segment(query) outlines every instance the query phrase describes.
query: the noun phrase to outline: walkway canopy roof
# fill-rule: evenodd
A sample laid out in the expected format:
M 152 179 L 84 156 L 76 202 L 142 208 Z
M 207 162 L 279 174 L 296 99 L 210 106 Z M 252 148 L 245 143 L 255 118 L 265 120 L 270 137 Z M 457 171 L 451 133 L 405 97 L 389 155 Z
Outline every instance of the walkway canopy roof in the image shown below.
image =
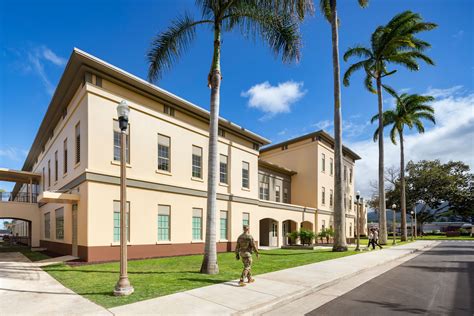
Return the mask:
M 0 168 L 0 181 L 4 181 L 20 183 L 28 183 L 39 184 L 41 180 L 41 174 L 34 173 L 32 172 L 15 170 L 3 168 Z

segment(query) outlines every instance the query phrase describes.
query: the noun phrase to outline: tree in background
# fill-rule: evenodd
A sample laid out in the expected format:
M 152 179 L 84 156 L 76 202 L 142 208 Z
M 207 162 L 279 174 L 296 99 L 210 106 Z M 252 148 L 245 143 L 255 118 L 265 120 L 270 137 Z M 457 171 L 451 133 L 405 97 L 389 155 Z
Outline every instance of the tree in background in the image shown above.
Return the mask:
M 213 32 L 213 54 L 209 72 L 207 76 L 207 85 L 211 88 L 210 108 L 208 171 L 207 208 L 205 251 L 201 269 L 201 273 L 214 274 L 219 272 L 217 260 L 216 237 L 216 207 L 218 164 L 218 127 L 220 102 L 221 68 L 220 64 L 222 37 L 223 33 L 237 29 L 241 31 L 245 37 L 260 38 L 267 43 L 276 55 L 281 55 L 284 62 L 298 61 L 301 47 L 298 21 L 294 15 L 283 10 L 272 10 L 267 1 L 235 0 L 197 0 L 196 3 L 202 14 L 201 20 L 196 20 L 188 14 L 174 20 L 169 28 L 156 36 L 147 55 L 149 64 L 148 78 L 151 82 L 158 80 L 166 69 L 168 71 L 195 38 L 197 27 L 204 26 Z
M 456 216 L 465 221 L 474 222 L 474 175 L 470 170 L 469 166 L 463 162 L 459 161 L 451 161 L 443 164 L 438 160 L 423 160 L 416 163 L 409 161 L 406 166 L 406 197 L 407 205 L 415 207 L 416 203 L 421 200 L 424 204 L 421 208 L 417 210 L 417 223 L 421 228 L 424 223 L 433 221 L 442 216 Z M 387 195 L 389 198 L 389 203 L 400 203 L 400 180 L 396 185 Z
M 419 71 L 419 66 L 418 61 L 421 60 L 433 66 L 433 61 L 422 52 L 431 46 L 429 43 L 414 36 L 420 32 L 434 29 L 437 25 L 433 23 L 423 22 L 420 15 L 409 11 L 405 11 L 392 18 L 386 25 L 378 27 L 371 36 L 370 47 L 358 46 L 353 47 L 347 50 L 343 57 L 345 61 L 352 57 L 363 59 L 351 65 L 345 72 L 343 82 L 345 86 L 349 86 L 351 75 L 358 70 L 364 70 L 365 74 L 364 85 L 369 91 L 378 95 L 379 134 L 378 137 L 379 155 L 378 178 L 380 222 L 380 244 L 387 244 L 387 230 L 384 179 L 384 150 L 383 127 L 383 105 L 382 88 L 393 93 L 393 89 L 382 83 L 383 78 L 394 74 L 397 70 L 388 71 L 388 65 L 400 65 L 412 71 Z M 373 84 L 374 80 L 376 84 L 376 90 Z
M 399 95 L 395 94 L 393 95 L 396 100 L 396 107 L 392 110 L 386 110 L 383 114 L 383 127 L 392 126 L 390 133 L 391 142 L 396 145 L 397 135 L 400 143 L 400 200 L 401 214 L 401 226 L 402 230 L 401 241 L 407 241 L 406 208 L 406 203 L 404 145 L 404 130 L 407 126 L 409 129 L 416 128 L 419 133 L 424 133 L 424 129 L 423 120 L 428 120 L 435 124 L 434 111 L 433 107 L 426 103 L 434 101 L 434 97 L 430 96 L 423 96 L 416 94 L 403 94 Z M 379 127 L 374 132 L 373 138 L 376 142 L 379 134 Z M 378 120 L 379 114 L 372 116 L 371 122 Z

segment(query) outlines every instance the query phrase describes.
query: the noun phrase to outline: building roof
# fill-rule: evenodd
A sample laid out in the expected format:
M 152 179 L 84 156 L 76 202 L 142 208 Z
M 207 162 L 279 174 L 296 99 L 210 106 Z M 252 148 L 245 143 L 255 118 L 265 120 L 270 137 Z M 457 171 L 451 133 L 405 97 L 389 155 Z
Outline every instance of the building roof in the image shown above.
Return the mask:
M 320 137 L 328 142 L 332 145 L 334 145 L 334 138 L 329 134 L 323 130 L 318 130 L 320 131 L 313 132 L 291 139 L 275 144 L 267 146 L 261 149 L 260 152 L 263 153 L 282 146 L 292 144 L 304 140 L 315 137 Z M 361 157 L 353 151 L 347 147 L 343 145 L 343 153 L 350 156 L 355 160 L 361 159 Z
M 74 48 L 69 59 L 58 85 L 54 93 L 27 157 L 21 170 L 31 171 L 36 159 L 41 152 L 43 146 L 48 140 L 54 128 L 59 121 L 65 108 L 66 108 L 80 84 L 82 84 L 85 71 L 97 73 L 106 79 L 121 85 L 125 85 L 131 90 L 151 97 L 165 103 L 170 103 L 176 106 L 185 112 L 209 121 L 210 112 L 190 102 L 152 84 L 79 49 Z M 247 139 L 260 145 L 270 144 L 269 140 L 246 129 L 230 121 L 220 117 L 219 120 L 219 126 L 229 130 Z
M 278 172 L 284 174 L 291 176 L 297 174 L 297 172 L 285 167 L 280 166 L 270 162 L 260 159 L 258 161 L 259 166 Z

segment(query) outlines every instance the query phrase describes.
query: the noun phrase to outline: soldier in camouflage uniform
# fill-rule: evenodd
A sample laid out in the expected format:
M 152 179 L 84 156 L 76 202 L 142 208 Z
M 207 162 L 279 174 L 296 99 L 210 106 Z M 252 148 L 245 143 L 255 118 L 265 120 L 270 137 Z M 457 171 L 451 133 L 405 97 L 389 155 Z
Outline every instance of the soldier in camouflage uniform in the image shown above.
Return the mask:
M 252 254 L 255 251 L 257 258 L 259 257 L 258 249 L 255 245 L 255 242 L 253 238 L 249 233 L 249 228 L 246 224 L 243 227 L 244 232 L 238 237 L 236 248 L 235 251 L 237 261 L 241 258 L 244 266 L 239 283 L 240 286 L 245 286 L 244 280 L 247 278 L 249 284 L 255 281 L 251 276 Z

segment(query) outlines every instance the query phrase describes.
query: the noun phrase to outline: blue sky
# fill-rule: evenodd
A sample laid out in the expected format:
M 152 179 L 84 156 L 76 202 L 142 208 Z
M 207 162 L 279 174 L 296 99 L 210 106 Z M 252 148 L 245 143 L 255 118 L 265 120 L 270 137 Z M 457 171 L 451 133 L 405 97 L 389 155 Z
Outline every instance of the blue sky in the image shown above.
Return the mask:
M 187 10 L 199 18 L 193 1 L 144 1 L 12 1 L 2 0 L 0 7 L 0 167 L 21 168 L 63 69 L 73 47 L 77 47 L 142 78 L 146 78 L 147 66 L 145 56 L 154 35 L 165 29 L 172 19 Z M 413 135 L 407 141 L 409 159 L 452 159 L 463 160 L 473 166 L 474 112 L 473 108 L 474 34 L 474 3 L 470 0 L 371 0 L 368 9 L 360 9 L 354 0 L 339 1 L 341 53 L 354 44 L 367 44 L 371 33 L 378 25 L 384 24 L 394 15 L 408 9 L 420 13 L 426 20 L 439 24 L 439 29 L 420 35 L 434 46 L 427 52 L 436 62 L 436 67 L 424 66 L 416 74 L 401 70 L 387 81 L 395 89 L 412 93 L 431 93 L 437 97 L 436 106 L 439 122 L 437 127 L 430 127 L 423 137 Z M 285 65 L 263 43 L 246 39 L 237 32 L 225 34 L 223 38 L 222 65 L 221 115 L 275 142 L 323 128 L 332 132 L 332 72 L 330 27 L 318 12 L 302 25 L 303 42 L 302 59 L 298 65 Z M 362 75 L 355 75 L 349 88 L 342 87 L 344 142 L 364 157 L 356 171 L 357 185 L 367 196 L 370 192 L 370 181 L 375 179 L 376 151 L 371 139 L 374 127 L 367 122 L 376 110 L 376 96 L 362 89 Z M 157 85 L 205 108 L 209 106 L 209 90 L 206 85 L 211 56 L 212 39 L 210 30 L 204 27 L 198 31 L 197 39 L 173 68 Z M 387 164 L 398 164 L 398 148 L 387 142 Z M 10 189 L 12 185 L 0 182 L 0 188 Z M 439 146 L 441 138 L 447 141 L 449 146 Z M 392 102 L 389 98 L 384 104 L 389 108 Z M 342 62 L 343 72 L 349 64 Z

